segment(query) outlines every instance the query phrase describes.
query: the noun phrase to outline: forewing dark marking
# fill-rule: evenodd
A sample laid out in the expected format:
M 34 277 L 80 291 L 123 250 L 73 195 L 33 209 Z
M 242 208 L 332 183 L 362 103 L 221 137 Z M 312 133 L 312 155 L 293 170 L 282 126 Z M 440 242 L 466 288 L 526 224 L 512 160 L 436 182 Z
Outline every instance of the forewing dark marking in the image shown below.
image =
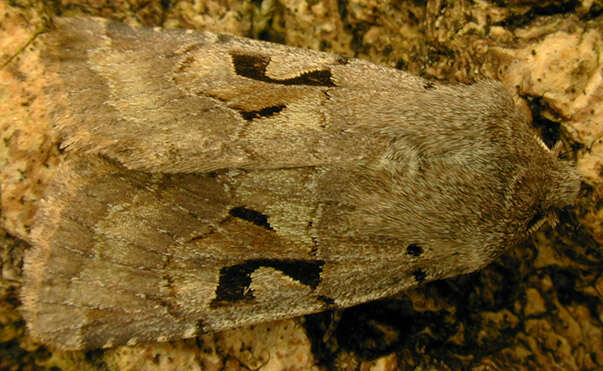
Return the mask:
M 410 244 L 407 248 L 407 254 L 413 256 L 417 257 L 421 255 L 423 252 L 423 248 L 420 246 L 416 244 Z
M 426 277 L 426 273 L 421 269 L 418 269 L 412 272 L 412 273 L 417 282 L 417 283 L 421 284 L 425 281 Z
M 335 86 L 331 79 L 332 75 L 330 70 L 326 69 L 310 71 L 302 73 L 298 76 L 287 79 L 274 79 L 266 75 L 266 71 L 267 67 L 270 62 L 269 56 L 241 54 L 233 53 L 231 55 L 236 74 L 252 79 L 269 83 L 285 85 L 298 85 L 321 86 L 331 87 Z
M 268 217 L 265 215 L 257 211 L 243 207 L 237 207 L 229 210 L 229 214 L 234 217 L 242 219 L 269 230 L 273 230 L 273 229 L 268 222 Z
M 216 298 L 211 302 L 210 306 L 214 308 L 230 304 L 241 301 L 250 301 L 254 299 L 253 291 L 248 289 L 251 284 L 251 274 L 257 269 L 261 267 L 269 267 L 280 271 L 295 280 L 314 289 L 318 286 L 324 261 L 320 260 L 298 260 L 256 259 L 252 259 L 240 264 L 227 267 L 223 267 L 220 271 L 219 283 L 216 289 Z
M 283 105 L 279 105 L 275 106 L 271 106 L 263 108 L 259 110 L 247 111 L 241 111 L 240 113 L 243 118 L 248 121 L 251 121 L 257 118 L 265 117 L 269 117 L 283 110 L 287 106 Z

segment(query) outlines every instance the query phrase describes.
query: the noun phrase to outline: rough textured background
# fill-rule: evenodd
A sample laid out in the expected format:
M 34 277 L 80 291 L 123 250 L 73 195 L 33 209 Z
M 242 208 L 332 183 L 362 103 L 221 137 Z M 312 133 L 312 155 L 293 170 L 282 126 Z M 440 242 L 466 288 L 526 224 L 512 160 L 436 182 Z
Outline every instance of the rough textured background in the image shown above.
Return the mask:
M 557 228 L 544 228 L 534 238 L 500 258 L 481 272 L 432 284 L 395 297 L 334 313 L 325 313 L 203 336 L 193 340 L 81 353 L 54 353 L 27 337 L 18 309 L 22 258 L 36 205 L 61 156 L 47 117 L 48 103 L 42 93 L 36 40 L 0 73 L 0 152 L 1 220 L 6 232 L 0 233 L 0 369 L 162 369 L 317 369 L 326 368 L 386 370 L 401 369 L 536 369 L 591 370 L 603 368 L 603 213 L 601 209 L 603 141 L 603 0 L 546 1 L 520 0 L 415 1 L 411 2 L 367 0 L 275 0 L 253 1 L 215 0 L 65 1 L 47 2 L 44 12 L 67 15 L 91 14 L 139 24 L 208 29 L 358 57 L 437 79 L 470 82 L 482 76 L 500 79 L 532 118 L 550 145 L 561 139 L 571 151 L 564 155 L 575 159 L 586 180 L 577 207 L 561 215 Z M 35 1 L 0 2 L 0 57 L 3 61 L 29 39 L 41 25 L 42 7 Z

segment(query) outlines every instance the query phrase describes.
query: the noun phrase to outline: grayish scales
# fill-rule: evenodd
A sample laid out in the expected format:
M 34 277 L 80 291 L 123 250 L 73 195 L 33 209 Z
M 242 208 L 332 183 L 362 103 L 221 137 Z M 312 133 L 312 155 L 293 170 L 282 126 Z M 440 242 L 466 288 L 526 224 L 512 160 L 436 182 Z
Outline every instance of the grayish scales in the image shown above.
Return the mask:
M 57 18 L 56 29 L 45 36 L 43 54 L 54 123 L 63 145 L 69 150 L 43 200 L 33 232 L 34 247 L 25 259 L 24 315 L 32 334 L 46 343 L 62 349 L 86 349 L 190 337 L 200 333 L 349 306 L 391 295 L 419 284 L 477 270 L 528 236 L 540 220 L 574 202 L 580 183 L 575 169 L 541 146 L 501 83 L 487 79 L 472 85 L 445 85 L 360 60 L 235 37 L 208 33 L 137 28 L 97 18 Z

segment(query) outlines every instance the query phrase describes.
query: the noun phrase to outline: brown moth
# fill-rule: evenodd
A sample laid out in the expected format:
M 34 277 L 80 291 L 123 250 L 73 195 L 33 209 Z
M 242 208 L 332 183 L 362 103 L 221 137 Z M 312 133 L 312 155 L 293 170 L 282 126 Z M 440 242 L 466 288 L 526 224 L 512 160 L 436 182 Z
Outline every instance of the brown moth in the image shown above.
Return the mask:
M 398 70 L 335 55 L 212 33 L 137 28 L 97 18 L 58 18 L 55 29 L 45 36 L 43 55 L 54 123 L 70 155 L 61 165 L 41 205 L 32 237 L 35 246 L 26 256 L 23 295 L 24 314 L 32 334 L 49 345 L 63 349 L 84 349 L 190 337 L 201 333 L 353 305 L 391 295 L 429 281 L 475 271 L 528 236 L 550 214 L 575 202 L 580 179 L 571 165 L 561 161 L 536 138 L 500 82 L 485 80 L 472 85 L 447 85 L 428 81 Z

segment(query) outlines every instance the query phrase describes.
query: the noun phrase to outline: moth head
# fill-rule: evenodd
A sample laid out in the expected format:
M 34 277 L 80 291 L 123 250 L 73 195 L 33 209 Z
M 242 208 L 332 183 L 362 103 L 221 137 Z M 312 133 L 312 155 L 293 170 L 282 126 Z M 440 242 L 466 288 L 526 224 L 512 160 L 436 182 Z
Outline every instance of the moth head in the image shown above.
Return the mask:
M 552 151 L 542 144 L 546 151 L 533 156 L 532 160 L 538 162 L 538 166 L 533 167 L 529 166 L 523 169 L 513 180 L 511 187 L 516 202 L 512 202 L 516 210 L 520 210 L 518 220 L 520 225 L 516 226 L 519 232 L 526 236 L 533 234 L 544 224 L 548 222 L 551 226 L 555 226 L 558 221 L 558 215 L 559 211 L 575 204 L 580 188 L 581 178 L 572 162 L 559 160 L 556 151 Z

